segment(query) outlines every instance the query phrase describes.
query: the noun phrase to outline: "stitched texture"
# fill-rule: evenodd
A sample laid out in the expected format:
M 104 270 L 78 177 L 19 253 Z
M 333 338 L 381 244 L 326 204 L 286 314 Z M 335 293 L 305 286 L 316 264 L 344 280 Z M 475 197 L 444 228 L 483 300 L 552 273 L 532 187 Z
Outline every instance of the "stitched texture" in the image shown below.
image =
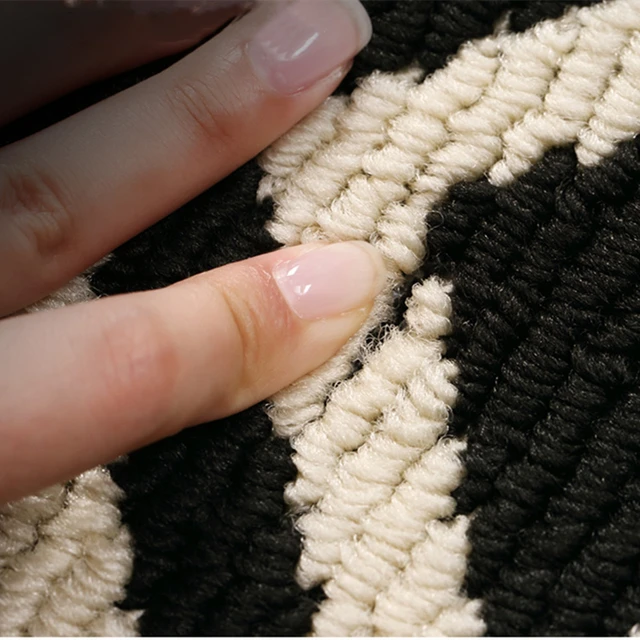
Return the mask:
M 637 635 L 640 618 L 640 447 L 638 423 L 640 141 L 640 0 L 438 2 L 378 0 L 365 3 L 373 21 L 373 37 L 334 96 L 262 154 L 27 312 L 41 311 L 103 296 L 166 286 L 196 273 L 287 245 L 315 241 L 366 240 L 380 249 L 387 268 L 387 284 L 363 327 L 333 360 L 268 401 L 231 418 L 191 429 L 60 485 L 0 509 L 0 632 L 4 635 L 444 635 Z M 16 139 L 168 66 L 167 59 L 78 93 L 1 132 L 0 141 Z
M 352 91 L 358 79 L 366 77 L 375 71 L 391 72 L 401 70 L 416 61 L 424 74 L 429 74 L 445 64 L 448 57 L 458 49 L 465 41 L 489 35 L 493 32 L 500 17 L 506 14 L 507 21 L 504 27 L 513 32 L 523 31 L 544 19 L 560 17 L 569 4 L 580 6 L 592 4 L 594 0 L 584 0 L 576 3 L 542 1 L 524 2 L 517 0 L 501 0 L 453 2 L 435 2 L 408 0 L 365 0 L 363 3 L 372 19 L 373 31 L 371 42 L 357 58 L 353 67 L 340 89 L 346 91 Z
M 366 239 L 377 245 L 388 259 L 391 301 L 396 283 L 419 268 L 424 251 L 420 238 L 425 234 L 423 218 L 455 182 L 487 174 L 496 188 L 507 185 L 539 162 L 547 148 L 573 142 L 577 156 L 592 165 L 640 128 L 635 103 L 621 96 L 637 96 L 636 71 L 638 63 L 638 4 L 622 2 L 569 12 L 565 17 L 518 36 L 506 32 L 465 46 L 447 66 L 420 83 L 420 71 L 370 77 L 346 100 L 335 98 L 262 155 L 261 163 L 267 172 L 259 193 L 276 201 L 274 221 L 268 225 L 275 237 L 287 244 L 316 240 Z M 426 558 L 406 560 L 419 542 L 410 539 L 411 528 L 405 523 L 402 536 L 391 523 L 403 521 L 403 490 L 411 491 L 415 459 L 433 446 L 426 440 L 410 452 L 398 443 L 393 420 L 409 426 L 406 392 L 415 381 L 411 355 L 420 352 L 416 345 L 408 346 L 392 330 L 370 357 L 364 331 L 332 363 L 274 398 L 270 414 L 277 432 L 292 437 L 299 477 L 287 490 L 287 500 L 301 514 L 297 524 L 305 540 L 298 575 L 302 585 L 323 584 L 327 599 L 315 616 L 313 631 L 319 635 L 352 634 L 476 634 L 484 629 L 475 602 L 446 598 L 463 587 L 451 565 L 434 568 Z M 429 531 L 445 517 L 446 509 L 429 511 L 430 498 L 443 490 L 436 484 L 421 488 L 424 510 L 412 509 L 414 527 L 429 539 L 431 559 L 452 548 L 451 537 L 445 541 Z M 451 491 L 459 480 L 454 465 L 431 472 Z M 424 402 L 433 391 L 439 364 L 420 355 L 432 382 L 421 393 Z M 357 353 L 363 364 L 352 379 L 348 365 Z M 457 550 L 465 553 L 465 525 L 458 527 Z M 422 571 L 422 593 L 412 581 L 411 570 Z M 380 309 L 371 317 L 374 324 L 381 321 Z M 604 113 L 611 124 L 596 124 Z M 389 606 L 395 590 L 403 595 Z M 434 220 L 446 215 L 439 209 Z
M 123 520 L 134 535 L 135 570 L 127 591 L 124 609 L 146 609 L 139 626 L 143 635 L 245 635 L 299 635 L 304 633 L 315 604 L 314 593 L 304 593 L 294 580 L 299 551 L 298 540 L 286 519 L 282 488 L 295 474 L 287 442 L 271 437 L 271 425 L 260 405 L 233 417 L 186 431 L 175 437 L 130 455 L 125 462 L 111 466 L 112 477 L 128 494 L 122 505 Z
M 425 215 L 457 180 L 468 180 L 489 172 L 495 184 L 505 184 L 536 162 L 548 147 L 578 141 L 577 154 L 584 156 L 584 140 L 605 139 L 592 133 L 598 113 L 620 114 L 598 129 L 609 134 L 602 151 L 621 140 L 630 138 L 640 125 L 638 86 L 632 81 L 639 65 L 638 34 L 626 25 L 640 20 L 640 8 L 636 2 L 621 2 L 585 9 L 521 35 L 504 34 L 465 46 L 448 66 L 419 83 L 420 70 L 394 74 L 375 74 L 348 99 L 334 98 L 270 148 L 260 160 L 267 174 L 260 184 L 260 198 L 276 200 L 275 216 L 267 226 L 275 238 L 284 244 L 324 240 L 371 240 L 388 259 L 389 285 L 366 328 L 329 364 L 277 397 L 272 415 L 277 433 L 294 436 L 302 426 L 322 413 L 328 390 L 351 370 L 351 363 L 358 357 L 368 330 L 395 314 L 390 305 L 407 275 L 419 269 L 424 255 Z M 526 132 L 530 145 L 520 144 L 513 131 Z M 566 113 L 559 107 L 567 103 L 572 109 Z M 626 112 L 610 107 L 622 103 Z
M 638 495 L 638 382 L 640 335 L 638 320 L 640 251 L 638 245 L 640 156 L 638 139 L 622 145 L 612 159 L 587 170 L 578 167 L 573 149 L 552 151 L 528 174 L 507 189 L 497 189 L 485 181 L 455 187 L 436 218 L 443 221 L 429 235 L 430 250 L 437 256 L 436 271 L 451 274 L 454 285 L 454 331 L 446 352 L 460 366 L 459 397 L 451 430 L 468 435 L 467 476 L 455 495 L 460 513 L 475 513 L 470 532 L 472 551 L 466 580 L 470 595 L 484 599 L 484 618 L 492 635 L 624 635 L 640 614 L 637 598 L 640 518 Z
M 457 455 L 465 448 L 462 440 L 442 439 L 457 392 L 451 382 L 457 372 L 454 363 L 443 358 L 443 337 L 450 329 L 449 285 L 433 278 L 415 287 L 408 303 L 405 329 L 393 331 L 357 374 L 335 390 L 322 418 L 305 426 L 302 436 L 293 440 L 299 474 L 286 497 L 302 514 L 297 523 L 306 541 L 297 576 L 303 587 L 323 583 L 328 599 L 314 619 L 315 635 L 478 635 L 483 629 L 476 602 L 469 602 L 458 594 L 466 566 L 466 518 L 450 520 L 455 505 L 450 495 L 461 479 L 462 469 Z
M 114 605 L 123 598 L 133 561 L 129 532 L 121 523 L 117 502 L 122 493 L 104 469 L 98 468 L 83 474 L 67 485 L 56 485 L 36 495 L 2 507 L 0 511 L 0 633 L 4 636 L 21 636 L 136 635 L 136 622 L 140 612 L 124 612 Z
M 257 167 L 250 163 L 226 181 L 115 253 L 114 258 L 93 277 L 92 284 L 100 293 L 113 293 L 168 284 L 182 277 L 277 246 L 264 232 L 264 225 L 272 214 L 271 200 L 276 196 L 263 184 L 260 189 L 261 205 L 255 205 Z M 193 547 L 183 544 L 170 552 L 164 545 L 166 541 L 177 538 L 175 530 L 182 531 L 189 516 L 180 509 L 171 508 L 172 518 L 168 525 L 148 518 L 137 520 L 135 513 L 148 499 L 146 493 L 137 501 L 136 490 L 154 471 L 137 469 L 138 459 L 133 455 L 127 463 L 134 469 L 126 479 L 113 467 L 114 476 L 127 494 L 124 519 L 139 540 L 149 541 L 148 546 L 138 548 L 136 565 L 127 606 L 147 609 L 141 623 L 142 633 L 257 633 L 262 623 L 230 598 L 223 602 L 216 595 L 235 580 L 243 584 L 243 578 L 229 571 L 229 580 L 212 565 L 203 569 L 203 574 L 221 573 L 221 580 L 198 585 L 197 597 L 191 591 L 193 565 L 203 562 L 204 553 L 195 554 L 198 559 L 190 563 L 184 557 L 185 549 Z M 315 123 L 306 121 L 302 153 L 309 155 L 326 140 L 316 127 L 328 128 L 345 99 L 335 97 L 336 105 L 318 111 Z M 363 338 L 377 325 L 393 313 L 388 297 L 382 296 L 370 321 L 359 335 Z M 223 534 L 208 521 L 206 525 L 207 549 L 228 548 Z M 183 607 L 176 611 L 168 606 L 161 594 L 173 592 L 177 585 L 186 590 Z M 283 528 L 282 540 L 291 545 L 298 544 L 290 524 L 282 521 L 282 510 L 276 510 L 273 517 Z M 300 608 L 308 615 L 304 622 L 308 627 L 314 599 L 320 598 L 319 592 L 309 598 L 301 592 L 297 594 Z M 302 629 L 285 622 L 275 623 L 262 633 L 301 633 Z M 259 546 L 249 544 L 250 535 L 246 533 L 243 543 L 255 553 L 250 562 L 258 563 L 262 552 Z M 352 359 L 342 359 L 338 376 L 347 375 L 352 367 Z M 322 388 L 321 399 L 326 398 L 326 377 L 317 376 L 312 385 Z M 203 464 L 215 465 L 213 452 L 223 446 L 213 442 L 210 455 L 203 460 Z M 205 456 L 206 448 L 190 445 L 194 458 Z M 288 591 L 296 596 L 296 591 L 289 585 L 281 588 L 280 597 L 286 600 Z M 466 549 L 464 534 L 455 538 L 461 554 Z M 218 491 L 203 478 L 200 491 Z M 404 277 L 392 278 L 394 289 L 402 287 Z M 230 496 L 241 490 L 231 481 L 227 490 Z M 476 631 L 482 626 L 475 620 L 464 624 Z M 154 594 L 151 599 L 136 600 L 137 593 Z M 174 570 L 166 559 L 175 556 L 178 567 Z M 453 488 L 457 471 L 452 471 L 454 479 L 444 483 L 449 489 Z M 260 447 L 271 447 L 271 438 L 260 441 Z M 232 480 L 240 484 L 245 480 L 239 472 Z M 202 616 L 201 610 L 217 611 L 217 615 Z M 242 228 L 233 224 L 239 215 L 243 216 Z M 240 555 L 239 546 L 234 546 L 228 555 Z M 448 464 L 455 468 L 455 447 Z M 462 566 L 458 561 L 458 584 L 462 579 Z M 451 44 L 450 53 L 454 53 L 460 41 Z M 220 469 L 234 468 L 221 460 Z M 162 503 L 169 504 L 167 495 L 160 494 Z M 413 241 L 412 245 L 419 254 L 423 249 Z M 246 434 L 251 434 L 251 425 L 245 425 Z M 455 601 L 455 588 L 451 588 L 451 598 Z M 283 477 L 294 478 L 283 469 Z M 154 466 L 164 466 L 163 461 L 156 461 Z M 276 240 L 283 241 L 269 227 Z M 176 496 L 190 490 L 184 487 Z M 294 159 L 295 166 L 300 166 L 300 159 Z M 159 564 L 166 568 L 160 570 L 154 568 Z M 335 372 L 327 377 L 336 380 Z M 212 437 L 203 432 L 202 439 Z M 424 218 L 421 211 L 415 218 Z M 162 564 L 156 561 L 162 555 Z M 357 346 L 358 338 L 351 343 Z

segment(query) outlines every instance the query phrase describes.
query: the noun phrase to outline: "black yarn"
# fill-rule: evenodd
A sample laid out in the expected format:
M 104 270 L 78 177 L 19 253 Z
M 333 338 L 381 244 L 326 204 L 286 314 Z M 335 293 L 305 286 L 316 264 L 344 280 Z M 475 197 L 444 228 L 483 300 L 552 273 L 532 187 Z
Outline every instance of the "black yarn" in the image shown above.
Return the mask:
M 217 423 L 187 430 L 177 436 L 129 456 L 126 463 L 112 466 L 112 476 L 126 494 L 121 508 L 134 540 L 135 558 L 133 575 L 123 607 L 146 610 L 141 620 L 142 635 L 303 635 L 309 631 L 311 616 L 321 595 L 316 591 L 304 593 L 294 579 L 300 548 L 299 538 L 285 512 L 284 485 L 296 477 L 289 442 L 274 437 L 262 405 Z M 205 270 L 271 250 L 278 246 L 263 228 L 272 211 L 271 203 L 256 204 L 256 191 L 262 173 L 254 160 L 181 209 L 114 252 L 113 258 L 94 274 L 91 285 L 97 294 L 108 295 L 164 286 Z
M 508 27 L 511 31 L 518 32 L 528 29 L 541 20 L 559 17 L 568 7 L 589 5 L 598 0 L 585 0 L 553 2 L 542 0 L 527 2 L 520 0 L 466 0 L 462 1 L 422 0 L 362 0 L 373 24 L 373 33 L 370 43 L 356 58 L 352 69 L 339 88 L 339 92 L 351 92 L 359 79 L 376 71 L 393 72 L 405 68 L 413 62 L 418 63 L 426 75 L 445 65 L 449 57 L 455 54 L 461 45 L 466 41 L 487 36 L 492 33 L 498 20 L 508 12 Z
M 434 225 L 427 237 L 432 270 L 453 281 L 453 332 L 447 352 L 460 366 L 459 395 L 450 431 L 467 435 L 466 478 L 455 494 L 460 513 L 474 514 L 469 533 L 472 546 L 467 575 L 468 595 L 484 600 L 483 616 L 490 635 L 626 635 L 640 616 L 640 495 L 640 140 L 622 144 L 613 158 L 591 168 L 578 167 L 573 149 L 552 150 L 532 171 L 504 189 L 482 181 L 454 186 L 445 204 L 432 216 Z
M 256 194 L 259 182 L 263 174 L 256 161 L 252 160 L 223 180 L 172 214 L 113 252 L 113 257 L 95 273 L 92 279 L 92 287 L 97 294 L 106 295 L 163 287 L 195 274 L 256 255 L 275 250 L 280 246 L 266 231 L 265 225 L 272 215 L 272 202 L 257 203 Z
M 527 29 L 541 20 L 558 17 L 570 6 L 588 5 L 602 0 L 523 1 L 515 0 L 362 0 L 372 21 L 373 33 L 370 43 L 355 59 L 353 67 L 339 88 L 338 93 L 351 93 L 358 79 L 377 71 L 398 71 L 416 60 L 424 69 L 426 75 L 445 64 L 449 56 L 453 55 L 466 40 L 487 36 L 493 31 L 496 21 L 509 10 L 509 29 L 518 32 Z M 163 71 L 189 53 L 190 49 L 82 88 L 39 109 L 0 129 L 0 147 L 24 138 Z
M 574 6 L 579 7 L 592 5 L 603 0 L 578 0 L 573 2 L 544 0 L 538 0 L 531 2 L 524 2 L 516 0 L 511 4 L 515 10 L 510 13 L 509 20 L 509 27 L 512 32 L 521 32 L 530 28 L 542 20 L 559 18 L 566 11 L 569 6 Z
M 635 585 L 627 587 L 613 607 L 613 615 L 605 617 L 605 625 L 609 634 L 613 636 L 622 636 L 629 633 L 630 629 L 637 625 L 640 614 L 640 608 L 638 604 L 640 601 L 640 587 Z M 640 567 L 636 565 L 634 569 L 636 572 L 640 571 Z
M 143 635 L 160 636 L 204 635 L 209 636 L 277 636 L 304 635 L 309 629 L 318 593 L 304 593 L 294 580 L 299 553 L 299 542 L 285 511 L 282 487 L 296 476 L 288 442 L 273 437 L 269 420 L 260 405 L 233 417 L 192 429 L 130 455 L 125 463 L 115 463 L 110 468 L 113 479 L 127 494 L 121 506 L 123 518 L 132 534 L 135 554 L 134 572 L 122 607 L 126 609 L 145 609 L 140 628 Z
M 112 467 L 113 478 L 126 492 L 122 510 L 135 542 L 134 572 L 123 607 L 145 609 L 140 625 L 143 635 L 294 635 L 308 632 L 312 613 L 321 593 L 303 594 L 293 579 L 299 551 L 299 539 L 284 516 L 283 487 L 292 477 L 289 445 L 270 436 L 262 408 L 253 411 L 218 424 L 187 431 L 175 438 L 130 456 L 127 463 Z M 278 248 L 263 226 L 271 215 L 271 203 L 256 204 L 256 191 L 262 173 L 254 160 L 223 181 L 114 252 L 112 259 L 94 274 L 91 285 L 97 294 L 107 295 L 162 287 L 199 272 Z M 441 42 L 442 61 L 456 50 Z M 247 440 L 253 444 L 252 453 L 243 453 Z M 270 506 L 266 513 L 259 510 L 263 500 Z M 268 478 L 255 470 L 269 470 Z M 373 342 L 382 338 L 372 335 Z
M 632 468 L 638 445 L 630 415 L 635 410 L 634 363 L 635 336 L 633 291 L 624 291 L 627 308 L 619 305 L 608 315 L 585 294 L 570 308 L 550 306 L 563 281 L 562 245 L 537 259 L 524 260 L 530 237 L 553 223 L 557 197 L 569 231 L 569 250 L 606 237 L 604 213 L 592 211 L 582 226 L 567 213 L 574 206 L 572 192 L 559 196 L 562 180 L 555 177 L 556 168 L 568 182 L 576 174 L 574 158 L 564 152 L 544 161 L 552 164 L 528 187 L 524 179 L 509 194 L 481 184 L 459 187 L 475 213 L 461 215 L 452 199 L 443 227 L 429 237 L 440 260 L 436 268 L 469 285 L 454 294 L 456 333 L 449 347 L 463 365 L 461 403 L 456 411 L 457 431 L 484 419 L 483 397 L 491 394 L 492 384 L 509 383 L 527 402 L 525 408 L 496 406 L 506 424 L 533 406 L 539 422 L 510 432 L 501 422 L 487 445 L 470 437 L 469 478 L 458 497 L 468 510 L 478 505 L 489 513 L 507 513 L 507 524 L 491 522 L 481 512 L 471 532 L 474 549 L 470 563 L 469 590 L 486 596 L 489 630 L 517 628 L 614 632 L 625 633 L 640 617 L 638 609 L 636 481 Z M 133 539 L 135 555 L 133 573 L 122 608 L 145 610 L 140 622 L 142 635 L 306 635 L 321 592 L 303 592 L 294 580 L 301 544 L 286 511 L 282 489 L 295 475 L 289 442 L 274 438 L 262 405 L 234 417 L 190 430 L 130 455 L 126 461 L 110 466 L 113 478 L 126 494 L 120 507 Z M 114 252 L 113 258 L 92 277 L 92 289 L 101 296 L 161 287 L 198 272 L 278 248 L 263 227 L 271 215 L 271 203 L 257 204 L 255 195 L 262 173 L 254 160 L 184 207 Z M 357 79 L 376 70 L 395 71 L 416 60 L 427 74 L 442 66 L 464 41 L 490 34 L 501 15 L 511 8 L 510 29 L 523 30 L 539 20 L 560 15 L 571 2 L 416 2 L 368 2 L 375 30 L 371 43 L 358 57 L 340 92 L 351 91 Z M 1 131 L 0 144 L 21 138 L 162 70 L 180 55 L 81 90 Z M 535 519 L 546 507 L 555 528 L 531 528 L 532 554 L 552 552 L 540 570 L 557 607 L 543 604 L 542 615 L 520 622 L 518 606 L 539 606 L 540 595 L 522 596 L 530 575 L 500 555 L 502 542 L 516 550 L 520 523 Z M 579 346 L 567 351 L 562 326 L 556 327 L 560 347 L 540 364 L 531 364 L 520 381 L 514 353 L 527 337 L 526 322 L 541 321 L 536 303 L 580 327 L 570 335 Z M 586 404 L 582 414 L 596 416 L 587 428 L 567 418 L 566 443 L 553 440 L 555 424 L 544 423 L 546 405 L 580 413 L 581 406 L 561 405 L 574 397 Z M 536 284 L 529 293 L 517 279 L 508 282 L 515 295 L 495 300 L 491 281 L 512 258 L 522 261 L 521 282 Z M 548 382 L 548 368 L 566 376 L 567 358 L 575 360 L 575 375 L 566 391 Z M 488 330 L 467 339 L 486 299 Z M 568 551 L 553 547 L 556 528 L 576 542 Z M 502 466 L 498 476 L 487 484 L 484 456 Z M 598 507 L 591 513 L 580 491 L 590 486 Z M 539 504 L 531 486 L 545 489 L 549 506 Z M 565 523 L 562 498 L 579 511 Z M 614 292 L 631 267 L 618 276 L 614 263 L 611 278 Z M 490 252 L 477 244 L 484 233 L 495 239 Z M 528 444 L 532 430 L 543 432 L 538 450 Z M 594 367 L 594 353 L 609 355 L 605 367 Z M 500 379 L 504 359 L 513 360 L 511 373 Z M 615 466 L 602 487 L 596 482 L 610 465 Z M 604 317 L 595 330 L 585 318 Z M 529 398 L 532 379 L 541 398 Z M 621 422 L 629 441 L 620 447 Z M 579 273 L 590 282 L 586 261 Z M 522 459 L 535 468 L 535 483 Z M 613 348 L 601 335 L 615 334 Z M 553 493 L 557 477 L 564 490 Z M 501 583 L 501 567 L 511 571 Z M 480 229 L 484 218 L 495 227 Z M 523 567 L 536 564 L 525 555 Z M 580 304 L 592 305 L 580 316 Z M 482 427 L 493 434 L 493 421 Z M 497 536 L 488 525 L 501 526 Z M 621 183 L 612 173 L 611 185 Z

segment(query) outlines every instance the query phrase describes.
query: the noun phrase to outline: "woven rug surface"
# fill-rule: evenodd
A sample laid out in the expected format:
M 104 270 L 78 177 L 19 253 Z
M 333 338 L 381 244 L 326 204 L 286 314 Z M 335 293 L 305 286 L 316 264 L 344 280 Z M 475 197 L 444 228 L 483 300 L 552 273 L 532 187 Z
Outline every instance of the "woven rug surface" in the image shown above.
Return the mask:
M 280 247 L 319 240 L 368 240 L 384 254 L 390 282 L 360 333 L 329 363 L 270 400 L 231 418 L 195 428 L 0 509 L 0 633 L 4 635 L 305 635 L 328 636 L 635 635 L 640 618 L 640 137 L 640 0 L 565 2 L 511 0 L 451 2 L 383 0 L 365 3 L 373 21 L 374 36 L 335 95 L 261 155 L 30 310 L 164 286 L 199 272 Z M 154 65 L 74 95 L 13 128 L 14 137 L 38 128 L 157 71 Z

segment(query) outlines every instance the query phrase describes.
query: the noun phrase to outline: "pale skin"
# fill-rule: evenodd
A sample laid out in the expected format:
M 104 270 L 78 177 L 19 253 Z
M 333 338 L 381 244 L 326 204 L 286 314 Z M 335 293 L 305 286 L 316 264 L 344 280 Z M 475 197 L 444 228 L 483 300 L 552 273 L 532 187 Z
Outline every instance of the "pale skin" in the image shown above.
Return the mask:
M 347 243 L 338 249 L 314 246 L 293 247 L 207 272 L 165 289 L 106 298 L 66 308 L 28 315 L 16 313 L 58 288 L 130 238 L 202 192 L 261 151 L 322 102 L 334 90 L 346 72 L 350 58 L 291 95 L 276 91 L 247 54 L 247 45 L 276 10 L 275 5 L 252 10 L 165 71 L 35 135 L 0 149 L 0 318 L 0 471 L 0 502 L 14 500 L 187 427 L 233 414 L 271 395 L 332 357 L 361 325 L 384 281 L 384 261 L 368 245 Z M 115 61 L 98 57 L 91 67 L 70 68 L 63 82 L 53 77 L 41 92 L 6 99 L 0 109 L 0 121 L 6 122 L 67 90 L 168 52 L 163 48 L 151 51 L 137 44 L 135 51 L 121 45 Z M 194 24 L 192 35 L 167 50 L 190 46 L 230 17 L 226 14 Z M 330 278 L 332 266 L 353 271 L 339 296 L 319 279 L 325 270 Z M 353 56 L 364 43 L 360 40 L 345 48 Z M 311 297 L 295 293 L 309 288 L 303 278 L 313 283 Z

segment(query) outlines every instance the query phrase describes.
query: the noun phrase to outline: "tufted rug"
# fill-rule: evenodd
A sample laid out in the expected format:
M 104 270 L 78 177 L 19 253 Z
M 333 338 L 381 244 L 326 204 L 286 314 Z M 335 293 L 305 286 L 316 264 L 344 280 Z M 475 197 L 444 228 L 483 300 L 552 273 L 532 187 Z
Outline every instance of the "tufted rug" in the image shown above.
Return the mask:
M 6 635 L 497 636 L 634 635 L 640 620 L 640 136 L 640 0 L 606 0 L 602 2 L 380 0 L 366 3 L 373 22 L 373 38 L 336 94 L 264 153 L 32 309 L 41 309 L 106 295 L 160 287 L 196 273 L 289 244 L 356 239 L 373 243 L 385 256 L 390 278 L 366 326 L 331 362 L 271 399 L 231 418 L 195 428 L 0 509 L 0 633 Z M 14 126 L 5 136 L 19 137 L 157 71 L 167 60 L 75 94 Z

